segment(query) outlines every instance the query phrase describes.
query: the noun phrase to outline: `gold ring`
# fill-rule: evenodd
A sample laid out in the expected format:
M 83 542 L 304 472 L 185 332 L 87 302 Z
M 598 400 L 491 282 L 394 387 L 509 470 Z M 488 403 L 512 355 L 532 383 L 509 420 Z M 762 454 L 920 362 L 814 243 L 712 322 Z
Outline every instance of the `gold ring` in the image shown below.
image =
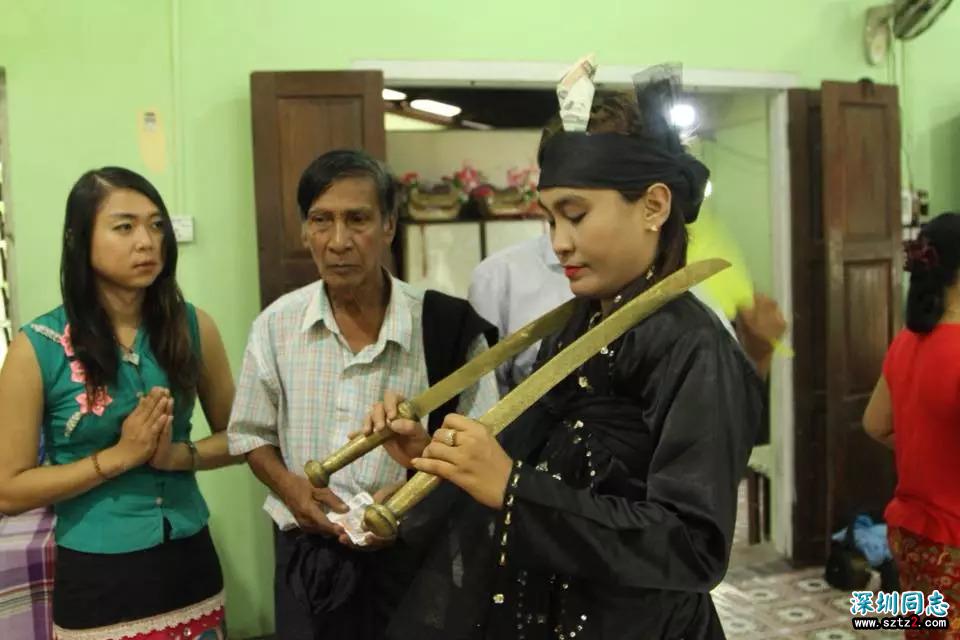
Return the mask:
M 442 440 L 447 446 L 454 447 L 456 446 L 456 431 L 449 429 L 442 429 L 443 433 L 443 436 Z

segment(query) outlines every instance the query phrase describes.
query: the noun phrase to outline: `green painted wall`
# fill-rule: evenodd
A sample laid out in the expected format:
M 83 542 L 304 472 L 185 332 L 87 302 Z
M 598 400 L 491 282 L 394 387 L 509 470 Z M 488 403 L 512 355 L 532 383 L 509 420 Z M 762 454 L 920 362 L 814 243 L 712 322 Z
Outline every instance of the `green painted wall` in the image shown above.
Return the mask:
M 765 70 L 795 72 L 806 86 L 828 79 L 893 81 L 891 67 L 869 68 L 863 61 L 860 40 L 864 9 L 876 0 L 611 1 L 587 6 L 574 2 L 493 0 L 478 9 L 436 0 L 417 3 L 284 1 L 243 4 L 225 0 L 0 0 L 0 66 L 5 67 L 9 100 L 11 214 L 15 223 L 14 300 L 23 321 L 57 304 L 57 255 L 64 200 L 71 183 L 84 169 L 113 162 L 146 172 L 164 194 L 172 211 L 195 216 L 197 242 L 183 247 L 180 280 L 188 297 L 211 313 L 220 325 L 234 369 L 238 368 L 249 325 L 258 308 L 248 77 L 253 70 L 346 68 L 352 60 L 370 58 L 570 61 L 592 49 L 601 63 L 641 65 L 675 59 L 696 68 Z M 953 8 L 933 30 L 908 48 L 906 66 L 906 120 L 916 184 L 933 188 L 934 208 L 956 206 L 960 192 L 951 175 L 960 145 L 960 85 L 946 81 L 942 65 L 960 59 L 960 10 Z M 259 504 L 263 492 L 243 467 L 206 474 L 202 484 L 214 514 L 212 525 L 227 574 L 233 637 L 244 637 L 269 631 L 271 616 L 271 536 Z M 147 171 L 138 146 L 137 112 L 156 108 L 166 124 L 167 166 L 163 171 Z
M 960 211 L 960 181 L 957 174 L 960 169 L 960 84 L 952 78 L 949 70 L 960 58 L 960 8 L 952 6 L 932 29 L 899 51 L 896 65 L 901 94 L 902 116 L 906 125 L 902 142 L 907 166 L 912 169 L 913 182 L 916 187 L 929 189 L 931 197 L 931 213 L 936 214 L 947 210 Z

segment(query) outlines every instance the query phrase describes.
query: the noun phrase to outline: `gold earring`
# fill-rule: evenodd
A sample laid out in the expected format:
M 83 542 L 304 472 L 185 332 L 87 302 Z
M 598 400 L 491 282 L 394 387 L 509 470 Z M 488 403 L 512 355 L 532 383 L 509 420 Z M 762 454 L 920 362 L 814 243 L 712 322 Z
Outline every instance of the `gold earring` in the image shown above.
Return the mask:
M 656 232 L 658 231 L 658 227 L 655 225 L 653 225 L 649 227 L 649 230 L 652 232 Z

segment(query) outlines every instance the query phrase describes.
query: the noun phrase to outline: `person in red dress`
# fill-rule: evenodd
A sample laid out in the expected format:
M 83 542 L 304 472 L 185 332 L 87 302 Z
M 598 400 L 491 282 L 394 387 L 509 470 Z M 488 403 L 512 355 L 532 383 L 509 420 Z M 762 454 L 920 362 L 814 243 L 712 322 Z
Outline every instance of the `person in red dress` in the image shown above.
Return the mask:
M 906 638 L 958 638 L 960 630 L 960 281 L 960 213 L 943 213 L 924 226 L 917 239 L 906 243 L 906 270 L 911 273 L 906 315 L 906 327 L 895 337 L 885 357 L 882 374 L 874 390 L 862 421 L 867 434 L 894 450 L 898 481 L 893 497 L 885 511 L 890 547 L 899 569 L 902 591 L 920 591 L 928 596 L 936 589 L 949 605 L 950 631 L 940 632 L 921 630 L 906 632 Z

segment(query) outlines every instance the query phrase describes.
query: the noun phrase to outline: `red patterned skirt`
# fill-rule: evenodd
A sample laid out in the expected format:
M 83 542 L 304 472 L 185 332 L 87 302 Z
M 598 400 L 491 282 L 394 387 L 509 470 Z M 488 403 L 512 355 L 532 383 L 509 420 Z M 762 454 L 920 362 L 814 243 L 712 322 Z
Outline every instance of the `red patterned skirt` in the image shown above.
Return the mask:
M 98 628 L 78 630 L 64 629 L 54 625 L 54 636 L 57 640 L 225 640 L 226 636 L 224 621 L 224 600 L 222 593 L 205 601 L 174 611 L 138 620 L 130 621 Z
M 960 639 L 960 548 L 954 547 L 933 541 L 902 528 L 890 526 L 888 530 L 888 539 L 892 554 L 896 561 L 899 572 L 901 591 L 921 591 L 927 596 L 934 590 L 938 590 L 950 606 L 948 612 L 949 630 L 907 630 L 904 637 L 908 640 L 953 640 Z

